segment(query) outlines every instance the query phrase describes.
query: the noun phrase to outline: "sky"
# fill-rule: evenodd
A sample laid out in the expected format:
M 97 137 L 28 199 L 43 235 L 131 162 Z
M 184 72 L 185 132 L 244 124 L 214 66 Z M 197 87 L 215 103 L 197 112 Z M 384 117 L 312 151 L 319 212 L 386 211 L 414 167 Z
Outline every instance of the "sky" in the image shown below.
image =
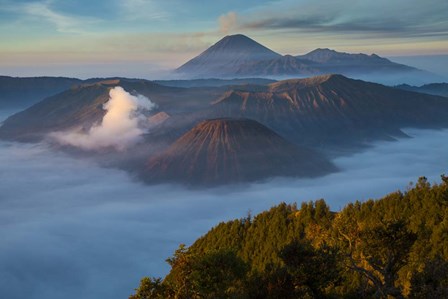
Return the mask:
M 132 77 L 160 77 L 169 69 L 175 68 L 216 42 L 225 35 L 239 33 L 247 35 L 281 54 L 302 54 L 319 47 L 328 48 L 349 52 L 375 53 L 384 56 L 398 56 L 443 55 L 448 53 L 448 0 L 378 0 L 374 1 L 358 0 L 230 0 L 223 1 L 177 0 L 0 0 L 0 75 L 71 75 L 81 77 L 88 77 L 105 74 Z

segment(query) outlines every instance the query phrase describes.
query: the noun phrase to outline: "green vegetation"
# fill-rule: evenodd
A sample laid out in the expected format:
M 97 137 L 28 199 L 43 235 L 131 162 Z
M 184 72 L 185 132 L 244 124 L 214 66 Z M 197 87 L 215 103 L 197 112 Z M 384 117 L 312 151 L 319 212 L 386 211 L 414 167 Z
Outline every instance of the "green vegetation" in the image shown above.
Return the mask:
M 324 200 L 304 203 L 299 207 L 283 203 L 254 217 L 249 215 L 245 218 L 219 224 L 188 248 L 182 245 L 168 261 L 172 271 L 164 278 L 143 278 L 139 287 L 130 299 L 165 298 L 448 298 L 448 178 L 442 175 L 442 183 L 431 185 L 423 176 L 405 192 L 396 192 L 377 200 L 350 203 L 338 213 L 331 212 Z

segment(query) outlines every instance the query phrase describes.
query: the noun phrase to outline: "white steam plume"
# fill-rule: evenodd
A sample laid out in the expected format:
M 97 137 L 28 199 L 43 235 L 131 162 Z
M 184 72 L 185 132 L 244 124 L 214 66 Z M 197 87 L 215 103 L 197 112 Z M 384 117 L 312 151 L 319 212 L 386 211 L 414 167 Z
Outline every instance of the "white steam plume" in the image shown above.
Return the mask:
M 145 124 L 146 118 L 142 113 L 143 109 L 149 111 L 156 107 L 156 104 L 152 102 L 147 98 L 141 95 L 134 96 L 127 92 L 121 87 L 118 86 L 110 90 L 110 100 L 103 105 L 103 109 L 107 111 L 102 120 L 101 124 L 92 126 L 87 132 L 76 131 L 60 132 L 55 132 L 50 135 L 61 144 L 74 146 L 89 150 L 95 150 L 112 147 L 121 151 L 133 145 L 139 141 L 140 137 L 146 130 Z
M 222 15 L 218 18 L 220 32 L 224 34 L 228 34 L 238 27 L 238 16 L 235 12 L 231 11 L 226 14 Z

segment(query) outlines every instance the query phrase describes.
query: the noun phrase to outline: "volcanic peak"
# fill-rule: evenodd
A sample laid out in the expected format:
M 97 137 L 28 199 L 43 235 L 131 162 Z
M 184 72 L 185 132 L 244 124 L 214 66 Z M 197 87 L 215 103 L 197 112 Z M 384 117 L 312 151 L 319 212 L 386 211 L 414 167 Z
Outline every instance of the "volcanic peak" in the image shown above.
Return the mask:
M 169 148 L 160 154 L 149 159 L 142 177 L 149 182 L 168 181 L 177 181 L 193 185 L 216 185 L 230 183 L 247 182 L 277 176 L 313 176 L 328 173 L 336 169 L 331 163 L 318 153 L 299 147 L 287 141 L 273 131 L 256 121 L 248 119 L 232 118 L 217 118 L 202 121 L 172 144 Z

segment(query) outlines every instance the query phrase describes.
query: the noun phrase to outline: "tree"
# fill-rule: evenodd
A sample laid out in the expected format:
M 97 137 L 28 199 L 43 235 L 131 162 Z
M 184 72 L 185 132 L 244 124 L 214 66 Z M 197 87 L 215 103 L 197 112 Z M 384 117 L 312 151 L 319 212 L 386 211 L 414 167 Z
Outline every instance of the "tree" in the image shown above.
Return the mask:
M 377 296 L 384 298 L 391 296 L 397 298 L 404 298 L 401 290 L 396 284 L 399 270 L 407 264 L 411 248 L 416 239 L 416 235 L 408 230 L 404 221 L 393 221 L 362 230 L 358 240 L 354 240 L 355 248 L 351 248 L 347 256 L 348 262 L 348 268 L 361 274 L 367 278 L 373 285 L 377 292 Z
M 435 259 L 429 260 L 425 263 L 423 271 L 414 273 L 411 280 L 411 287 L 410 298 L 420 299 L 421 298 L 448 298 L 448 262 L 440 257 L 436 257 Z
M 243 289 L 243 283 L 248 267 L 232 250 L 218 250 L 197 254 L 192 252 L 182 244 L 176 251 L 173 256 L 166 261 L 173 267 L 164 282 L 166 289 L 167 296 L 171 298 L 187 299 L 196 298 L 231 298 L 241 293 Z
M 288 245 L 280 252 L 280 256 L 284 262 L 286 267 L 292 278 L 294 286 L 298 296 L 303 297 L 309 296 L 315 298 L 320 298 L 324 297 L 324 289 L 338 280 L 339 274 L 337 259 L 338 254 L 336 249 L 325 244 L 321 247 L 316 249 L 310 244 L 305 241 L 294 241 Z
M 180 299 L 184 299 L 194 298 L 195 294 L 189 279 L 191 273 L 194 260 L 193 261 L 194 256 L 189 252 L 185 244 L 181 244 L 172 257 L 167 259 L 168 264 L 172 267 L 170 272 L 165 279 L 165 284 L 170 298 Z
M 217 298 L 231 298 L 240 297 L 244 291 L 243 290 L 243 281 L 246 275 L 248 267 L 233 251 L 227 250 L 216 251 L 210 252 L 200 256 L 196 256 L 193 264 L 191 273 L 189 278 L 192 285 L 192 287 L 201 298 Z
M 266 298 L 275 299 L 293 299 L 297 298 L 292 277 L 285 267 L 280 267 L 276 265 L 268 264 L 263 272 L 253 271 L 247 279 L 246 289 L 250 299 L 262 299 Z
M 162 283 L 162 279 L 160 278 L 154 278 L 144 277 L 140 282 L 139 286 L 136 290 L 135 294 L 130 296 L 129 299 L 161 299 L 166 298 L 165 288 L 163 284 Z

